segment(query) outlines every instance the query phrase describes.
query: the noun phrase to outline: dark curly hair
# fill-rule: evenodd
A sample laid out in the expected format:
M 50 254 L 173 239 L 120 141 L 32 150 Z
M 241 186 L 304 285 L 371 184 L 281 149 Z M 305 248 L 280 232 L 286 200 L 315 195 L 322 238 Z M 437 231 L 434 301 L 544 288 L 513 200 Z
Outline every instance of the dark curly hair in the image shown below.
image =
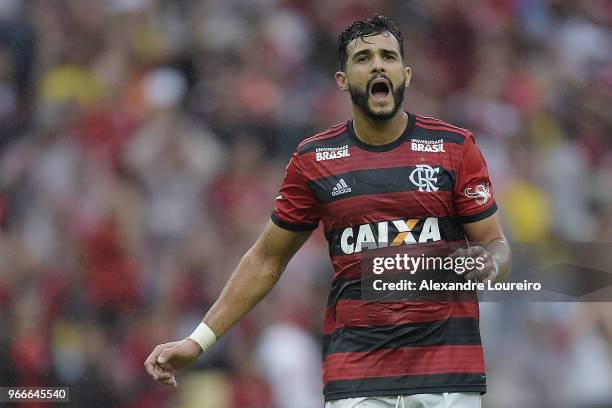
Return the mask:
M 338 52 L 339 56 L 340 70 L 345 71 L 348 56 L 347 51 L 347 46 L 352 40 L 380 34 L 385 32 L 389 32 L 395 37 L 399 44 L 401 58 L 404 59 L 403 38 L 399 28 L 396 23 L 389 18 L 379 14 L 375 14 L 375 16 L 367 20 L 361 21 L 356 21 L 349 25 L 340 35 L 338 39 Z

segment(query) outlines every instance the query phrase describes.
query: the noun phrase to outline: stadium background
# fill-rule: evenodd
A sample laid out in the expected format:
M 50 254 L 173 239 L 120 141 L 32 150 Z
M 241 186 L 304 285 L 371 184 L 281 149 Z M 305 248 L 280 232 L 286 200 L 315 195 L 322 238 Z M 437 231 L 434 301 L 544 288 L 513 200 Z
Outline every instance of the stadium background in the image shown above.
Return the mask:
M 382 12 L 398 21 L 405 35 L 407 64 L 413 67 L 413 81 L 407 92 L 405 108 L 473 129 L 487 158 L 508 234 L 515 241 L 612 241 L 612 35 L 612 8 L 607 0 L 484 0 L 480 1 L 282 0 L 167 1 L 157 0 L 1 0 L 0 15 L 0 385 L 69 385 L 74 407 L 321 407 L 319 335 L 330 270 L 324 239 L 319 232 L 300 251 L 271 295 L 191 370 L 180 375 L 177 391 L 161 387 L 145 376 L 143 361 L 154 345 L 187 335 L 211 304 L 236 263 L 267 222 L 288 158 L 299 140 L 343 120 L 349 113 L 348 97 L 334 86 L 337 35 L 350 21 Z M 548 303 L 516 304 L 483 303 L 482 326 L 489 376 L 485 407 L 612 407 L 612 315 L 609 304 Z

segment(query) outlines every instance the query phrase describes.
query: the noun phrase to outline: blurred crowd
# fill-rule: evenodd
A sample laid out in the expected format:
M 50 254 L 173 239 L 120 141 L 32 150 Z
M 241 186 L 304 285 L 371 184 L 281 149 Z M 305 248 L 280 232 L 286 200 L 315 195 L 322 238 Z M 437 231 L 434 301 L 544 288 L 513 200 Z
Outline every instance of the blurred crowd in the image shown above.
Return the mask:
M 0 385 L 70 385 L 74 407 L 191 407 L 310 408 L 322 406 L 320 368 L 320 328 L 331 271 L 324 239 L 319 230 L 293 260 L 279 284 L 259 306 L 201 359 L 197 366 L 178 376 L 179 389 L 167 390 L 146 377 L 142 362 L 155 345 L 187 336 L 217 296 L 237 262 L 267 222 L 290 154 L 300 140 L 345 119 L 350 113 L 350 98 L 336 88 L 337 36 L 350 22 L 381 12 L 396 20 L 404 32 L 407 64 L 413 68 L 413 80 L 406 94 L 406 110 L 440 118 L 473 130 L 486 156 L 509 239 L 524 242 L 556 241 L 612 242 L 612 9 L 608 0 L 395 0 L 202 0 L 0 0 L 0 379 Z M 612 407 L 612 313 L 608 304 L 566 303 L 511 304 L 483 303 L 481 324 L 489 374 L 486 407 Z

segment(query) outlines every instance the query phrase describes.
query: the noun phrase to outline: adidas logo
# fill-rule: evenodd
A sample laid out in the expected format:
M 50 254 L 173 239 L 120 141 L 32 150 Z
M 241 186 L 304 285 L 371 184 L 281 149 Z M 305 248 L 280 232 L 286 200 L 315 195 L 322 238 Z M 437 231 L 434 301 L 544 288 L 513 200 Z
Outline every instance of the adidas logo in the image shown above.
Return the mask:
M 342 178 L 340 180 L 333 189 L 331 194 L 332 196 L 336 196 L 347 193 L 351 192 L 351 189 Z

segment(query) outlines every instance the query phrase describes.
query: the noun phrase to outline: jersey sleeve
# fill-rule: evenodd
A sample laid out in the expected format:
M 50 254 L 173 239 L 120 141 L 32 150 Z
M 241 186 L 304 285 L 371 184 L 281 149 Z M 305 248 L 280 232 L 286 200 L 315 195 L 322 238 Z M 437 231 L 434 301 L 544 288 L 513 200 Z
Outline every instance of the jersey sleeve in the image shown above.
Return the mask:
M 286 169 L 284 180 L 278 195 L 275 200 L 275 207 L 271 217 L 272 221 L 281 228 L 293 231 L 308 231 L 316 229 L 321 218 L 318 204 L 308 184 L 308 179 L 304 176 L 300 167 L 298 155 L 294 153 Z
M 490 180 L 486 163 L 482 153 L 475 143 L 474 137 L 471 133 L 465 140 L 463 144 L 461 162 L 458 167 L 456 177 L 454 192 L 454 206 L 458 217 L 461 222 L 466 223 L 475 222 L 486 218 L 495 213 L 497 209 L 492 186 Z

